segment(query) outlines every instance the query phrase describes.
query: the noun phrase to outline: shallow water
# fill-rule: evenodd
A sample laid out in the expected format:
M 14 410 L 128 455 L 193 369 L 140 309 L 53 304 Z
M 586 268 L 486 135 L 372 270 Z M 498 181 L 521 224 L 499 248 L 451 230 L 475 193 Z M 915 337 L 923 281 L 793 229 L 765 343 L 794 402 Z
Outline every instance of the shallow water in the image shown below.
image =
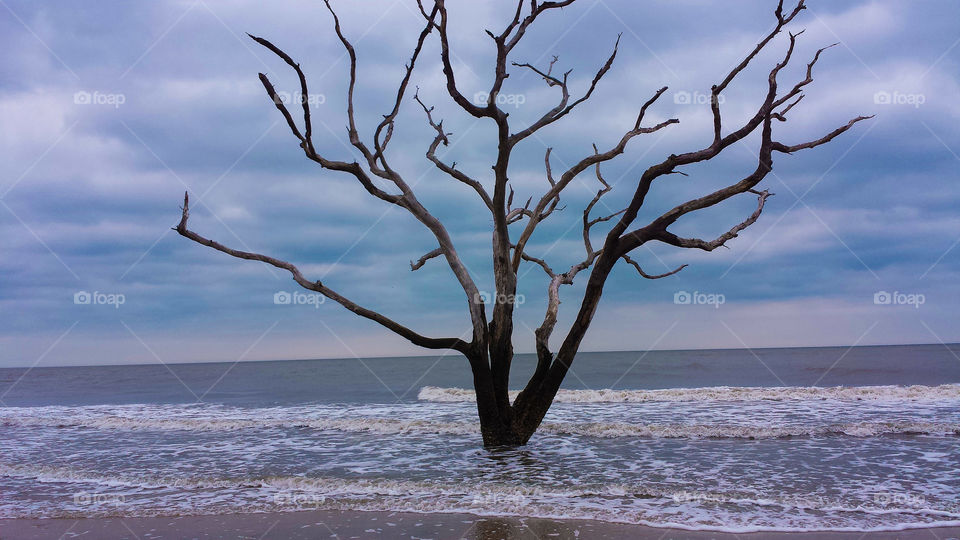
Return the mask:
M 5 392 L 0 418 L 0 517 L 27 517 L 183 514 L 336 508 L 572 517 L 711 530 L 888 530 L 960 523 L 960 363 L 943 346 L 756 351 L 700 351 L 582 354 L 574 365 L 576 371 L 531 443 L 520 450 L 482 450 L 464 363 L 455 358 L 384 359 L 169 366 L 177 377 L 161 366 L 0 370 L 0 393 Z M 684 371 L 689 385 L 675 384 Z M 521 372 L 533 359 L 520 358 Z

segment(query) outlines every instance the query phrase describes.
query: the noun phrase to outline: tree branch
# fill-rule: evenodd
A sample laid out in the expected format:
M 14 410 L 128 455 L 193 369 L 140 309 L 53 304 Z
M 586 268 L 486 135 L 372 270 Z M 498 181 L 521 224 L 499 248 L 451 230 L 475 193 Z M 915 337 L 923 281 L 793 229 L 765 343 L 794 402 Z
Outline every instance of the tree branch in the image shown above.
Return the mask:
M 626 209 L 617 212 L 604 217 L 600 217 L 593 219 L 589 218 L 591 212 L 594 207 L 606 193 L 613 189 L 605 180 L 602 176 L 599 162 L 595 166 L 595 171 L 597 179 L 603 186 L 594 197 L 584 210 L 582 220 L 582 232 L 586 253 L 587 259 L 592 261 L 595 256 L 590 237 L 591 228 L 598 223 L 608 221 L 614 217 L 623 213 Z M 595 144 L 593 144 L 594 152 L 599 153 Z
M 786 94 L 774 103 L 774 108 L 778 107 L 795 96 L 799 95 L 803 87 L 813 82 L 813 78 L 812 71 L 822 52 L 837 45 L 837 42 L 826 47 L 821 48 L 817 50 L 811 62 L 807 64 L 805 79 L 799 82 Z M 786 109 L 780 113 L 782 115 L 786 113 Z M 791 105 L 787 110 L 793 106 Z
M 355 120 L 354 107 L 354 92 L 356 84 L 356 71 L 357 61 L 355 49 L 342 32 L 338 16 L 330 4 L 329 0 L 323 0 L 333 19 L 335 32 L 348 55 L 350 63 L 349 70 L 349 77 L 347 97 L 348 136 L 352 145 L 357 148 L 366 159 L 372 173 L 386 179 L 391 179 L 389 175 L 377 165 L 375 156 L 360 139 Z
M 533 215 L 540 215 L 553 198 L 558 196 L 561 191 L 568 186 L 573 179 L 588 167 L 608 161 L 621 154 L 630 140 L 638 135 L 652 133 L 672 124 L 679 123 L 678 119 L 670 119 L 662 122 L 652 127 L 640 127 L 647 109 L 651 105 L 666 92 L 667 87 L 662 87 L 647 101 L 642 106 L 632 129 L 624 134 L 616 145 L 608 151 L 600 153 L 595 150 L 593 154 L 581 160 L 563 173 L 558 181 L 554 183 L 544 196 L 540 200 L 533 211 Z M 516 244 L 522 248 L 532 235 L 539 221 L 531 218 Z M 519 256 L 515 251 L 513 261 L 514 270 L 519 267 Z
M 427 150 L 426 157 L 439 169 L 455 179 L 474 189 L 488 208 L 493 211 L 493 203 L 482 184 L 461 171 L 457 170 L 454 165 L 448 165 L 436 156 L 436 151 L 441 143 L 446 147 L 449 143 L 448 134 L 444 130 L 441 122 L 435 123 L 432 116 L 433 107 L 427 107 L 419 97 L 416 91 L 413 99 L 423 108 L 429 124 L 438 133 Z
M 772 168 L 772 155 L 773 148 L 771 120 L 774 116 L 774 108 L 777 98 L 777 75 L 789 62 L 794 50 L 797 34 L 790 33 L 789 45 L 783 59 L 770 70 L 768 77 L 768 90 L 763 102 L 753 116 L 737 130 L 723 137 L 715 138 L 710 147 L 678 155 L 672 154 L 662 162 L 648 168 L 642 175 L 630 204 L 618 223 L 609 231 L 605 244 L 611 251 L 610 255 L 627 253 L 657 235 L 683 214 L 715 204 L 737 194 L 751 189 L 761 181 Z M 626 229 L 635 219 L 653 182 L 659 177 L 676 173 L 677 167 L 711 159 L 736 142 L 742 140 L 762 125 L 761 147 L 758 158 L 758 167 L 753 173 L 736 184 L 676 207 L 645 227 L 623 234 Z M 782 0 L 776 11 L 779 25 L 757 46 L 762 49 L 804 6 L 801 0 L 788 17 L 782 15 Z M 732 70 L 720 85 L 713 87 L 722 89 L 740 73 L 760 50 L 756 48 L 743 62 Z M 714 103 L 715 121 L 719 122 L 719 111 Z M 719 123 L 714 127 L 719 130 Z
M 788 154 L 799 150 L 813 148 L 829 142 L 839 135 L 850 129 L 855 123 L 865 120 L 873 118 L 872 114 L 871 116 L 859 116 L 851 120 L 845 125 L 838 128 L 821 138 L 816 140 L 789 146 L 778 142 L 773 142 L 773 150 Z
M 562 93 L 561 99 L 558 105 L 547 112 L 539 119 L 525 129 L 510 136 L 509 143 L 512 146 L 544 127 L 555 122 L 569 113 L 577 106 L 590 98 L 600 80 L 610 69 L 616 56 L 621 35 L 619 33 L 612 52 L 604 64 L 596 73 L 586 93 L 581 97 L 568 105 L 569 93 L 567 85 L 567 77 L 570 71 L 563 74 L 562 80 L 558 79 L 549 75 L 549 71 L 545 74 L 528 64 L 522 64 L 514 63 L 513 66 L 526 67 L 541 75 L 546 80 L 550 86 L 560 86 Z M 556 60 L 555 56 L 550 68 Z M 635 128 L 639 127 L 639 122 Z
M 428 260 L 439 256 L 443 254 L 443 249 L 438 247 L 419 258 L 416 262 L 410 260 L 411 271 L 415 271 L 424 266 L 424 265 Z
M 711 92 L 711 108 L 714 119 L 714 145 L 720 144 L 721 138 L 721 117 L 718 96 L 749 64 L 781 30 L 797 16 L 801 11 L 805 9 L 804 0 L 799 1 L 789 15 L 783 16 L 783 0 L 779 0 L 778 5 L 774 13 L 777 19 L 777 24 L 772 31 L 768 33 L 744 59 L 728 73 L 721 83 L 712 87 Z M 791 38 L 791 51 L 792 49 L 792 36 Z
M 551 279 L 557 276 L 556 275 L 552 268 L 542 259 L 531 256 L 524 251 L 521 255 L 523 260 L 534 263 L 541 267 L 545 272 Z M 512 248 L 516 249 L 515 244 Z
M 392 131 L 391 127 L 397 108 L 386 116 L 382 124 L 388 130 L 383 143 L 377 142 L 378 154 L 373 154 L 360 139 L 355 120 L 353 99 L 356 82 L 356 55 L 354 47 L 342 32 L 339 19 L 328 0 L 323 0 L 333 19 L 335 32 L 348 54 L 350 62 L 347 102 L 348 132 L 351 144 L 360 151 L 366 160 L 369 170 L 375 175 L 390 181 L 400 190 L 401 194 L 390 194 L 377 187 L 364 169 L 356 162 L 349 163 L 329 160 L 318 154 L 309 140 L 299 132 L 288 111 L 265 76 L 260 76 L 268 93 L 287 120 L 293 132 L 299 139 L 307 157 L 325 168 L 349 173 L 356 177 L 369 193 L 380 199 L 402 207 L 431 231 L 442 249 L 449 266 L 463 289 L 467 299 L 474 329 L 474 344 L 484 343 L 487 325 L 484 307 L 472 278 L 457 254 L 450 236 L 443 224 L 420 203 L 410 187 L 399 174 L 388 167 L 382 150 Z M 426 36 L 433 27 L 428 17 L 428 24 L 421 34 L 404 78 L 397 93 L 397 101 L 401 100 L 407 86 L 412 69 Z M 306 93 L 306 84 L 298 65 L 285 53 L 271 43 L 260 38 L 253 38 L 282 58 L 296 70 L 301 77 L 302 89 Z M 434 16 L 441 8 L 439 4 L 430 16 Z M 308 112 L 308 105 L 304 99 L 304 110 Z
M 398 88 L 397 94 L 393 109 L 385 116 L 383 121 L 377 127 L 374 135 L 375 159 L 379 159 L 384 168 L 389 172 L 390 168 L 386 161 L 384 154 L 387 145 L 393 132 L 394 121 L 398 113 L 416 62 L 427 36 L 435 26 L 434 21 L 439 7 L 435 4 L 433 10 L 427 17 L 427 24 L 420 34 L 410 61 L 406 67 L 404 76 Z M 385 137 L 381 143 L 381 132 L 385 127 L 387 131 Z
M 441 56 L 442 69 L 446 82 L 446 89 L 453 100 L 465 111 L 469 114 L 477 118 L 494 116 L 488 108 L 480 107 L 474 104 L 463 95 L 458 88 L 450 57 L 450 49 L 447 30 L 447 26 L 448 16 L 444 0 L 435 0 L 435 6 L 439 10 L 440 18 L 440 22 L 436 27 L 440 36 Z
M 639 264 L 626 254 L 625 254 L 621 256 L 621 258 L 636 269 L 636 270 L 643 278 L 652 280 L 664 278 L 676 274 L 689 265 L 684 264 L 673 270 L 666 273 L 655 275 L 650 275 L 643 271 Z
M 305 129 L 304 134 L 301 136 L 290 114 L 275 91 L 272 85 L 265 74 L 260 73 L 259 78 L 270 96 L 286 119 L 289 127 L 305 146 L 305 150 L 313 151 L 312 138 L 312 127 L 308 100 L 309 94 L 305 76 L 299 64 L 293 61 L 291 57 L 267 40 L 247 33 L 249 37 L 275 54 L 282 59 L 295 70 L 298 76 L 301 88 L 301 103 L 303 110 L 303 117 Z
M 706 251 L 712 251 L 719 247 L 724 246 L 727 241 L 737 237 L 740 232 L 756 222 L 763 210 L 766 199 L 772 195 L 766 191 L 758 191 L 750 190 L 750 192 L 758 195 L 758 205 L 755 211 L 745 220 L 713 240 L 709 241 L 695 238 L 683 238 L 675 235 L 669 231 L 663 230 L 657 234 L 656 239 L 678 247 L 700 249 Z
M 378 323 L 416 345 L 431 349 L 451 349 L 466 353 L 469 349 L 469 344 L 458 338 L 432 338 L 426 337 L 410 329 L 375 311 L 360 306 L 318 281 L 308 281 L 296 266 L 289 262 L 260 254 L 236 250 L 197 234 L 188 228 L 189 208 L 189 194 L 185 193 L 181 219 L 174 229 L 181 235 L 193 241 L 240 259 L 259 261 L 290 272 L 296 282 L 302 287 L 319 293 L 358 315 Z

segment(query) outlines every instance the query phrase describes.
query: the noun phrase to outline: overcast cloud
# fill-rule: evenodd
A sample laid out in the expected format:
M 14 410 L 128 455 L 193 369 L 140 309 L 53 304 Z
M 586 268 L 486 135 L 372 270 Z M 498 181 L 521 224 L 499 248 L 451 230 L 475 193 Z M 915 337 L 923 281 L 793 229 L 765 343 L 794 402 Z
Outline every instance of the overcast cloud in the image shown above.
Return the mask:
M 359 303 L 377 309 L 428 335 L 460 335 L 469 328 L 462 292 L 447 267 L 436 259 L 412 273 L 407 262 L 436 247 L 427 231 L 403 211 L 369 197 L 357 183 L 307 161 L 256 77 L 264 71 L 281 91 L 296 91 L 296 77 L 284 63 L 245 37 L 245 31 L 271 39 L 301 63 L 314 94 L 315 144 L 328 158 L 355 159 L 345 133 L 346 60 L 321 1 L 229 1 L 95 2 L 3 0 L 0 5 L 0 247 L 0 366 L 272 359 L 427 354 L 331 302 L 318 305 L 275 305 L 274 294 L 297 289 L 288 275 L 259 263 L 240 261 L 190 242 L 173 232 L 185 189 L 193 196 L 192 229 L 232 246 L 285 258 Z M 960 342 L 956 317 L 960 293 L 960 4 L 946 0 L 917 3 L 811 0 L 791 30 L 806 29 L 784 81 L 798 80 L 815 49 L 838 41 L 822 58 L 804 101 L 776 131 L 789 144 L 820 136 L 859 114 L 876 116 L 822 148 L 779 157 L 763 186 L 774 193 L 758 223 L 713 254 L 660 246 L 639 249 L 635 257 L 650 273 L 691 265 L 675 277 L 646 281 L 625 265 L 614 272 L 584 350 Z M 552 146 L 557 169 L 617 140 L 632 124 L 638 107 L 663 85 L 671 89 L 649 112 L 648 124 L 677 116 L 681 124 L 632 140 L 625 154 L 602 170 L 615 189 L 602 201 L 606 211 L 624 207 L 644 166 L 710 142 L 710 106 L 699 101 L 772 25 L 774 1 L 721 2 L 584 0 L 540 19 L 512 59 L 545 67 L 554 54 L 579 96 L 622 32 L 618 59 L 588 104 L 518 147 L 510 174 L 519 201 L 543 193 L 543 150 Z M 447 222 L 459 250 L 482 289 L 491 289 L 490 218 L 473 192 L 439 173 L 423 156 L 433 134 L 417 104 L 407 99 L 398 120 L 390 157 L 429 209 Z M 387 111 L 422 22 L 413 0 L 333 3 L 360 56 L 356 106 L 364 138 Z M 443 158 L 482 179 L 491 176 L 493 126 L 462 113 L 445 94 L 433 35 L 412 79 L 452 136 Z M 489 86 L 493 48 L 483 29 L 500 29 L 512 13 L 504 2 L 469 2 L 450 9 L 458 84 L 469 97 Z M 743 176 L 755 167 L 756 140 L 733 147 L 720 159 L 658 183 L 640 219 Z M 582 259 L 579 214 L 599 186 L 591 171 L 581 175 L 564 197 L 566 208 L 542 225 L 529 250 L 560 268 Z M 755 109 L 768 68 L 784 53 L 781 38 L 726 92 L 723 115 L 729 126 Z M 558 93 L 521 68 L 513 68 L 504 91 L 517 103 L 510 109 L 513 126 L 527 124 L 554 105 Z M 544 314 L 546 280 L 537 266 L 524 267 L 516 349 L 532 351 L 532 331 Z M 713 237 L 749 215 L 757 201 L 747 196 L 677 225 L 677 232 Z M 575 313 L 586 276 L 562 291 L 561 326 Z M 676 304 L 679 292 L 723 295 L 720 306 Z M 123 296 L 122 306 L 74 303 L 81 292 Z M 874 302 L 882 290 L 924 302 L 899 305 Z

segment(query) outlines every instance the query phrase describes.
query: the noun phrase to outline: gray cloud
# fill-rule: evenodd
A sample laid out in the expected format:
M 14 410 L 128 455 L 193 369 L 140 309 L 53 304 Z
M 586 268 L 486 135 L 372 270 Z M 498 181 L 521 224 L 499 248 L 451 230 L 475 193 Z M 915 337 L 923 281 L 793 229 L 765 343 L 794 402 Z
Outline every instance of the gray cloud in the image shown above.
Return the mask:
M 411 217 L 370 198 L 352 181 L 306 161 L 255 76 L 266 71 L 279 89 L 295 91 L 296 79 L 283 63 L 244 37 L 246 31 L 269 38 L 302 62 L 316 99 L 316 143 L 334 158 L 353 159 L 344 131 L 345 60 L 321 3 L 302 1 L 273 6 L 251 1 L 158 2 L 143 6 L 116 1 L 88 5 L 7 1 L 13 15 L 0 18 L 0 37 L 7 52 L 0 60 L 0 234 L 4 256 L 0 262 L 0 365 L 117 362 L 157 361 L 150 348 L 166 361 L 233 360 L 272 327 L 246 359 L 423 353 L 336 306 L 276 306 L 272 294 L 295 287 L 287 275 L 193 245 L 172 232 L 185 188 L 194 194 L 194 227 L 228 243 L 294 260 L 318 279 L 425 332 L 456 335 L 467 329 L 463 295 L 440 260 L 412 274 L 406 264 L 434 247 L 431 237 Z M 616 271 L 587 344 L 590 349 L 729 347 L 752 346 L 958 341 L 953 313 L 960 297 L 960 217 L 960 122 L 958 5 L 944 1 L 915 6 L 892 1 L 813 3 L 795 27 L 806 29 L 786 81 L 802 78 L 803 65 L 818 47 L 839 41 L 822 59 L 807 98 L 777 133 L 786 143 L 817 137 L 860 113 L 879 115 L 829 146 L 794 156 L 777 156 L 775 172 L 765 183 L 773 196 L 761 221 L 717 253 L 693 253 L 656 245 L 636 255 L 650 272 L 692 264 L 675 278 L 645 282 L 626 266 Z M 672 88 L 650 112 L 650 122 L 676 116 L 680 125 L 632 142 L 624 156 L 602 169 L 615 188 L 603 201 L 610 213 L 624 206 L 642 169 L 665 156 L 709 143 L 708 107 L 675 100 L 676 92 L 704 93 L 770 28 L 772 2 L 756 0 L 709 10 L 702 2 L 660 0 L 639 8 L 619 0 L 572 6 L 542 19 L 515 56 L 544 66 L 555 53 L 559 69 L 571 69 L 574 92 L 582 92 L 609 53 L 617 32 L 623 34 L 617 61 L 592 100 L 568 119 L 523 143 L 511 167 L 518 201 L 543 192 L 543 151 L 552 146 L 556 170 L 617 139 L 632 123 L 638 106 L 663 84 Z M 394 140 L 392 162 L 415 186 L 421 201 L 446 222 L 480 287 L 491 288 L 488 216 L 471 192 L 435 171 L 422 156 L 433 134 L 415 103 L 404 103 Z M 337 5 L 360 56 L 357 118 L 365 135 L 388 109 L 420 24 L 414 3 L 401 1 Z M 481 178 L 489 175 L 493 129 L 459 111 L 444 94 L 434 39 L 413 78 L 453 136 L 444 158 Z M 490 3 L 468 3 L 453 11 L 455 67 L 467 95 L 486 89 L 493 49 L 483 29 L 500 27 L 507 15 Z M 752 167 L 754 148 L 744 143 L 717 161 L 664 180 L 652 191 L 646 215 L 744 176 Z M 582 175 L 565 196 L 566 209 L 544 224 L 529 248 L 560 268 L 581 258 L 579 212 L 598 187 L 591 171 Z M 515 69 L 504 91 L 523 99 L 510 113 L 515 126 L 530 122 L 555 103 L 558 95 L 530 73 Z M 764 70 L 783 53 L 782 39 L 727 92 L 723 113 L 730 124 L 750 113 L 764 80 Z M 678 232 L 716 236 L 753 210 L 749 196 L 678 224 Z M 533 349 L 522 328 L 538 326 L 545 300 L 543 274 L 534 266 L 523 277 L 518 351 Z M 728 303 L 714 311 L 672 304 L 679 290 L 723 293 Z M 881 290 L 926 294 L 922 308 L 874 305 L 873 294 Z M 122 307 L 74 305 L 77 291 L 125 295 Z M 565 291 L 561 324 L 570 322 L 583 281 Z

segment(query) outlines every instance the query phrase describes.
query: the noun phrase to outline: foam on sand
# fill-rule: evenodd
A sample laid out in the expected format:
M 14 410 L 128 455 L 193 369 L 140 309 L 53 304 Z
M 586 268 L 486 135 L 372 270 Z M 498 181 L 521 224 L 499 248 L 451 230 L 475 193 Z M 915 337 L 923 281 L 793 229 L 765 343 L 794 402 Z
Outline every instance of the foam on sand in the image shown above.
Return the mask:
M 95 495 L 129 493 L 122 503 L 98 510 L 82 504 L 56 512 L 58 517 L 175 515 L 198 510 L 193 504 L 206 499 L 234 502 L 237 506 L 202 508 L 227 513 L 332 509 L 375 510 L 425 512 L 467 512 L 475 514 L 589 519 L 687 529 L 738 532 L 765 531 L 892 530 L 920 527 L 960 525 L 960 512 L 934 505 L 910 505 L 861 498 L 862 494 L 851 493 L 841 498 L 798 497 L 777 493 L 761 493 L 749 490 L 713 492 L 674 491 L 651 485 L 604 484 L 547 488 L 516 483 L 471 480 L 457 481 L 403 480 L 383 478 L 340 478 L 324 476 L 202 477 L 182 476 L 110 475 L 65 467 L 9 464 L 0 462 L 0 477 L 30 480 L 45 484 L 63 484 L 65 491 L 88 489 Z M 778 518 L 758 524 L 745 519 L 772 506 L 783 509 Z M 154 495 L 172 490 L 190 494 L 174 509 Z M 747 513 L 736 519 L 724 511 L 724 505 L 735 505 Z M 558 511 L 557 500 L 591 501 Z M 830 523 L 804 516 L 808 514 L 834 516 Z M 872 526 L 855 525 L 866 518 Z M 886 520 L 887 516 L 899 519 L 892 525 Z M 0 517 L 19 517 L 0 511 Z

